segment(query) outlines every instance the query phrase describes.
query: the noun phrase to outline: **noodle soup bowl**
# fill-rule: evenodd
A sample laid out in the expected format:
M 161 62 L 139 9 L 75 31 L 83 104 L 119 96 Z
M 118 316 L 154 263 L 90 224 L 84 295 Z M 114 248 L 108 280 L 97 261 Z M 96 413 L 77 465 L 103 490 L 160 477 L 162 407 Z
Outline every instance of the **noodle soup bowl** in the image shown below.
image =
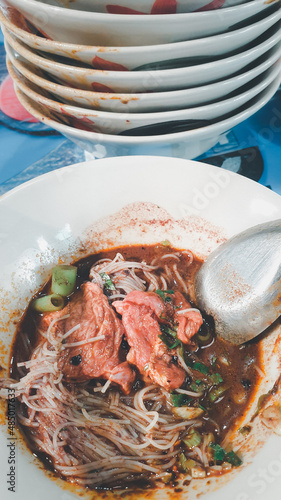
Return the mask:
M 247 0 L 214 0 L 216 1 L 205 0 L 142 0 L 141 5 L 139 0 L 112 0 L 109 5 L 107 0 L 98 0 L 94 1 L 88 0 L 39 0 L 43 3 L 60 7 L 63 6 L 70 9 L 87 11 L 90 12 L 101 12 L 119 14 L 136 15 L 143 14 L 171 14 L 183 12 L 189 12 L 204 11 L 235 6 L 243 3 Z
M 34 85 L 14 70 L 11 62 L 7 61 L 7 65 L 8 71 L 18 89 L 33 100 L 43 107 L 54 113 L 58 121 L 63 123 L 66 117 L 66 124 L 70 123 L 75 126 L 102 133 L 109 134 L 117 134 L 128 131 L 133 134 L 147 131 L 148 134 L 155 130 L 162 128 L 169 130 L 170 124 L 183 123 L 183 121 L 189 122 L 191 128 L 193 128 L 208 124 L 222 116 L 234 111 L 244 105 L 270 85 L 280 74 L 281 64 L 277 63 L 270 69 L 241 91 L 232 94 L 229 98 L 216 103 L 208 104 L 191 108 L 178 110 L 164 111 L 156 113 L 122 113 L 106 112 L 73 106 L 70 106 L 53 100 L 51 95 Z
M 11 7 L 16 9 L 34 26 L 45 36 L 54 40 L 68 43 L 109 46 L 140 46 L 145 43 L 150 45 L 170 43 L 222 33 L 241 22 L 244 26 L 251 22 L 252 17 L 268 9 L 272 5 L 261 0 L 257 0 L 240 5 L 223 9 L 200 12 L 184 13 L 165 15 L 127 15 L 81 11 L 57 7 L 33 0 L 0 0 L 4 13 Z M 280 0 L 275 0 L 276 4 Z
M 246 69 L 231 77 L 215 83 L 176 91 L 145 93 L 133 93 L 127 94 L 87 91 L 64 86 L 53 81 L 47 78 L 43 71 L 26 61 L 6 43 L 6 48 L 7 54 L 19 78 L 26 79 L 40 88 L 43 92 L 47 91 L 54 96 L 55 99 L 66 104 L 103 111 L 124 112 L 128 113 L 139 112 L 165 111 L 197 106 L 220 100 L 252 81 L 257 77 L 269 69 L 278 61 L 281 56 L 281 45 L 279 44 L 262 56 L 256 61 L 254 66 L 247 67 Z
M 165 157 L 135 156 L 90 161 L 51 172 L 27 183 L 1 197 L 0 203 L 3 216 L 0 223 L 1 241 L 0 251 L 1 305 L 1 358 L 2 376 L 9 373 L 9 357 L 17 326 L 28 303 L 49 278 L 52 267 L 58 263 L 69 263 L 105 249 L 135 244 L 158 244 L 168 240 L 176 248 L 190 250 L 202 260 L 224 240 L 245 229 L 259 223 L 280 218 L 281 198 L 270 190 L 239 175 L 197 162 Z M 279 398 L 280 370 L 280 321 L 258 339 L 261 356 L 256 386 L 242 416 L 235 420 L 225 440 L 243 459 L 243 465 L 222 475 L 217 474 L 199 479 L 179 480 L 176 489 L 168 485 L 149 491 L 150 498 L 165 500 L 176 494 L 179 499 L 196 499 L 200 493 L 205 500 L 215 498 L 236 497 L 241 490 L 251 493 L 251 486 L 244 479 L 258 475 L 261 466 L 280 462 L 280 439 L 273 435 L 270 422 L 266 417 Z M 16 432 L 17 487 L 13 497 L 47 500 L 51 497 L 67 499 L 84 498 L 88 500 L 93 497 L 93 493 L 66 482 L 38 466 L 38 459 L 27 449 L 23 438 Z M 11 435 L 14 398 L 9 396 L 9 414 L 2 399 L 1 406 L 0 461 L 4 471 L 7 458 L 7 440 Z M 96 498 L 117 499 L 132 499 L 131 491 L 117 492 L 104 491 L 94 493 Z M 271 487 L 271 499 L 279 498 L 279 477 Z M 138 489 L 137 494 L 141 500 L 147 498 L 148 490 Z M 50 195 L 51 203 L 41 203 Z
M 124 93 L 145 92 L 155 92 L 182 89 L 193 86 L 198 86 L 224 79 L 242 70 L 269 50 L 279 44 L 281 40 L 281 20 L 259 39 L 232 56 L 221 58 L 206 63 L 169 69 L 129 71 L 107 71 L 90 69 L 56 62 L 40 56 L 23 44 L 19 42 L 4 29 L 5 38 L 15 51 L 21 55 L 25 60 L 45 71 L 48 75 L 64 85 L 84 90 Z
M 15 87 L 18 98 L 31 115 L 58 131 L 98 158 L 106 156 L 114 156 L 142 154 L 159 154 L 170 156 L 172 151 L 174 156 L 186 158 L 195 158 L 204 153 L 218 142 L 221 135 L 251 116 L 269 101 L 280 85 L 280 74 L 278 74 L 274 81 L 263 91 L 257 96 L 231 113 L 217 119 L 210 124 L 189 122 L 188 120 L 169 122 L 164 126 L 153 125 L 153 129 L 149 128 L 129 130 L 120 134 L 109 134 L 91 131 L 88 127 L 76 121 L 74 127 L 72 117 L 65 116 L 63 124 L 58 116 L 23 93 Z
M 37 51 L 55 56 L 61 56 L 90 65 L 97 69 L 114 70 L 131 70 L 137 67 L 162 61 L 174 61 L 185 58 L 217 57 L 234 51 L 246 45 L 261 35 L 281 18 L 281 11 L 275 8 L 269 10 L 266 16 L 262 13 L 261 18 L 245 27 L 214 36 L 169 44 L 132 47 L 119 47 L 89 46 L 58 42 L 38 36 L 31 31 L 23 16 L 15 14 L 13 10 L 8 12 L 9 18 L 5 17 L 0 10 L 0 22 L 18 39 Z

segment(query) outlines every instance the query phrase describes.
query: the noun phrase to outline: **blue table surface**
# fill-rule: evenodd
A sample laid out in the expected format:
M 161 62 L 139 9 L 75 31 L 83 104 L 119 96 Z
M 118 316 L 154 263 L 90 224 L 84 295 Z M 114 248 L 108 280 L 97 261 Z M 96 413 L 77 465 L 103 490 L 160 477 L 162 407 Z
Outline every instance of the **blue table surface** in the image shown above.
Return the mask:
M 90 156 L 61 135 L 31 135 L 24 130 L 12 130 L 11 124 L 0 121 L 0 194 L 4 193 L 10 189 L 36 176 L 54 169 L 74 163 L 84 161 Z M 206 158 L 223 155 L 253 147 L 258 148 L 263 162 L 263 170 L 258 181 L 281 195 L 281 87 L 270 102 L 263 108 L 249 119 L 232 129 L 228 134 L 223 137 L 218 145 L 198 159 L 209 162 Z M 0 30 L 0 48 L 4 57 L 3 36 Z M 1 73 L 7 72 L 4 63 L 0 69 L 0 81 L 1 83 Z

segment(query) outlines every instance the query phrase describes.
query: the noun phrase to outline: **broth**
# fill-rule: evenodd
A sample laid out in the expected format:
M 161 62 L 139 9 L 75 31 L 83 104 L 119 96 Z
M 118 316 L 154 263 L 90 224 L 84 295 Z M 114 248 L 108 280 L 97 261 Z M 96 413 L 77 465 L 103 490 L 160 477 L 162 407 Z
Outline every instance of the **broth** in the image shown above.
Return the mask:
M 156 486 L 162 481 L 170 485 L 179 477 L 186 474 L 189 480 L 192 476 L 192 467 L 203 469 L 202 477 L 222 473 L 224 469 L 212 468 L 230 460 L 229 450 L 224 451 L 221 459 L 216 458 L 214 446 L 221 446 L 227 434 L 246 410 L 253 394 L 259 377 L 260 351 L 258 342 L 250 342 L 242 346 L 234 346 L 216 337 L 212 320 L 203 314 L 203 324 L 187 345 L 179 341 L 176 348 L 167 348 L 165 356 L 169 356 L 169 367 L 182 370 L 181 356 L 189 370 L 185 374 L 182 392 L 176 388 L 169 391 L 164 387 L 158 387 L 154 379 L 136 364 L 133 368 L 135 379 L 130 391 L 124 394 L 121 387 L 109 381 L 109 387 L 103 394 L 104 376 L 75 381 L 71 379 L 61 380 L 60 391 L 73 395 L 74 399 L 80 401 L 85 410 L 84 417 L 79 413 L 80 407 L 75 408 L 75 421 L 85 417 L 88 423 L 81 429 L 68 422 L 65 429 L 59 419 L 54 424 L 50 413 L 41 413 L 42 420 L 38 419 L 36 396 L 43 382 L 38 380 L 29 393 L 34 399 L 20 399 L 20 418 L 21 428 L 33 453 L 37 455 L 60 476 L 89 488 L 130 487 L 142 485 Z M 160 289 L 166 279 L 167 288 L 164 301 L 173 302 L 176 292 L 180 292 L 194 311 L 196 307 L 192 302 L 194 296 L 193 285 L 195 275 L 202 263 L 188 252 L 172 248 L 167 241 L 158 245 L 144 246 L 137 245 L 107 250 L 75 262 L 78 270 L 76 291 L 66 300 L 71 304 L 83 283 L 88 282 L 90 271 L 94 265 L 103 265 L 104 259 L 113 260 L 120 253 L 125 262 L 146 263 L 158 268 L 151 271 L 157 282 L 157 290 L 147 292 L 161 297 Z M 42 337 L 38 329 L 38 321 L 44 314 L 38 314 L 30 304 L 21 323 L 13 346 L 11 362 L 11 378 L 18 380 L 29 373 L 30 365 L 22 366 L 42 344 Z M 110 471 L 107 465 L 98 467 L 97 454 L 91 452 L 94 442 L 97 447 L 104 446 L 104 450 L 114 449 L 118 460 L 124 455 L 125 461 L 132 463 L 133 454 L 136 449 L 135 461 L 144 465 L 142 471 L 129 465 L 127 473 L 122 467 L 116 471 L 114 465 Z M 28 422 L 48 426 L 56 433 L 55 450 L 59 449 L 69 455 L 73 474 L 69 474 L 70 465 L 63 465 L 63 454 L 49 454 L 43 444 L 49 437 L 41 435 L 37 425 L 29 427 Z M 172 436 L 173 424 L 177 433 L 158 456 L 152 442 L 143 448 L 152 459 L 138 453 L 147 438 L 162 444 L 161 425 L 166 433 Z M 106 434 L 103 421 L 98 430 L 89 435 L 91 424 L 91 418 L 107 419 L 117 427 L 115 439 Z M 210 438 L 214 447 L 205 448 L 208 465 L 201 463 L 196 454 L 196 445 L 188 447 L 184 442 L 197 437 L 199 448 Z M 124 363 L 131 349 L 129 334 L 125 327 L 125 334 L 120 345 L 120 363 Z M 152 282 L 149 272 L 137 267 L 132 274 L 145 283 L 145 290 Z M 188 420 L 180 417 L 179 412 L 195 409 L 200 416 L 190 419 L 196 423 L 188 426 Z M 131 424 L 124 424 L 126 408 L 140 419 L 134 430 Z M 85 362 L 83 348 L 70 359 L 72 365 Z M 50 280 L 36 297 L 44 296 L 49 293 L 51 285 Z M 112 291 L 103 288 L 110 304 L 116 304 L 111 297 Z M 128 448 L 122 436 L 130 436 L 134 444 Z M 88 464 L 89 471 L 88 480 L 79 470 Z M 160 321 L 163 343 L 168 328 Z M 82 450 L 79 444 L 73 445 L 75 439 L 89 443 Z M 161 473 L 153 471 L 159 468 L 159 460 L 164 462 Z M 144 425 L 151 425 L 151 432 L 143 433 Z M 240 458 L 235 457 L 232 466 L 240 465 Z M 78 458 L 77 474 L 74 465 L 76 453 Z M 125 326 L 124 316 L 117 314 L 118 321 L 122 319 Z M 114 274 L 107 273 L 116 285 Z M 178 306 L 174 304 L 173 314 L 177 313 Z M 66 415 L 71 410 L 66 405 Z M 54 390 L 60 386 L 53 384 Z M 124 276 L 130 276 L 126 270 Z

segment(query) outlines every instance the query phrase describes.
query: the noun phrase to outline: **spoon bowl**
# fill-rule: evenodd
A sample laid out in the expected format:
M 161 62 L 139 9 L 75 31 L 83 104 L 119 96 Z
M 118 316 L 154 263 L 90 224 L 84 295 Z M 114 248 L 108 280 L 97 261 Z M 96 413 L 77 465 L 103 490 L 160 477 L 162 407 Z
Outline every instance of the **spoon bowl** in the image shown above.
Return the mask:
M 214 319 L 217 335 L 234 344 L 241 344 L 250 340 L 257 336 L 273 323 L 281 315 L 281 219 L 253 227 L 233 237 L 213 251 L 206 260 L 197 274 L 195 282 L 195 293 L 198 306 Z

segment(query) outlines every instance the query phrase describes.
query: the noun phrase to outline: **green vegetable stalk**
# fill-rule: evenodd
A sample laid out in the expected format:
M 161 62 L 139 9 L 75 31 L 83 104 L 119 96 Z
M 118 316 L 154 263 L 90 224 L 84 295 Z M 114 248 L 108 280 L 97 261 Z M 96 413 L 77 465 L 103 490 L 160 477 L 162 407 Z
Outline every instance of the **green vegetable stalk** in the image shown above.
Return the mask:
M 58 294 L 64 297 L 69 296 L 75 289 L 76 285 L 77 269 L 75 266 L 67 265 L 59 265 L 53 268 L 51 289 L 54 294 Z
M 40 313 L 52 312 L 61 310 L 64 306 L 64 299 L 61 295 L 57 294 L 52 294 L 50 295 L 42 296 L 36 299 L 32 302 L 32 308 L 36 311 Z

